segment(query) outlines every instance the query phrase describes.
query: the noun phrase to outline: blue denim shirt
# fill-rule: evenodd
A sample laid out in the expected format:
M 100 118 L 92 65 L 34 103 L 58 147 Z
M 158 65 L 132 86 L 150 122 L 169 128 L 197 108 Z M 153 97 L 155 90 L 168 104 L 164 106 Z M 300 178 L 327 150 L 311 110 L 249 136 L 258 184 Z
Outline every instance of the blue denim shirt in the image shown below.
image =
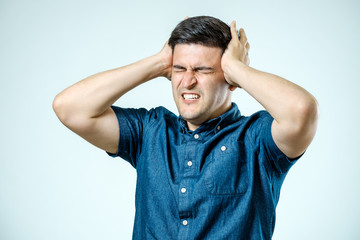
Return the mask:
M 125 109 L 112 106 L 118 118 L 120 135 L 118 152 L 114 156 L 120 156 L 136 168 L 137 174 L 136 197 L 135 204 L 136 210 L 133 234 L 133 238 L 138 240 L 153 239 L 161 240 L 210 239 L 214 240 L 223 239 L 229 240 L 236 239 L 271 239 L 275 222 L 275 209 L 278 202 L 281 186 L 288 171 L 295 161 L 289 159 L 276 147 L 271 134 L 271 126 L 273 119 L 267 111 L 260 111 L 249 117 L 242 116 L 234 102 L 232 108 L 222 115 L 203 124 L 195 131 L 188 130 L 186 122 L 163 107 L 148 110 L 144 109 Z

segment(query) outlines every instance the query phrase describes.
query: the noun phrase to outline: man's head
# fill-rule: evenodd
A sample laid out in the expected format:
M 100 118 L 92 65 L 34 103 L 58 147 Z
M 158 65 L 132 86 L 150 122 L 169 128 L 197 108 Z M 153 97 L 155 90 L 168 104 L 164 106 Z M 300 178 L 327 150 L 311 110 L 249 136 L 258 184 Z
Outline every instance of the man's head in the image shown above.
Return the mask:
M 231 35 L 230 28 L 227 24 L 220 20 L 216 18 L 208 16 L 199 16 L 186 19 L 179 23 L 172 32 L 169 40 L 169 44 L 173 50 L 177 44 L 198 44 L 209 47 L 218 47 L 222 49 L 223 53 L 231 39 Z
M 231 91 L 236 88 L 228 84 L 225 79 L 221 64 L 221 58 L 231 39 L 230 27 L 218 19 L 211 17 L 194 17 L 182 21 L 173 31 L 169 40 L 169 44 L 173 50 L 173 66 L 171 79 L 172 83 L 173 96 L 179 112 L 183 119 L 186 120 L 190 129 L 194 130 L 206 121 L 215 118 L 224 113 L 231 107 Z

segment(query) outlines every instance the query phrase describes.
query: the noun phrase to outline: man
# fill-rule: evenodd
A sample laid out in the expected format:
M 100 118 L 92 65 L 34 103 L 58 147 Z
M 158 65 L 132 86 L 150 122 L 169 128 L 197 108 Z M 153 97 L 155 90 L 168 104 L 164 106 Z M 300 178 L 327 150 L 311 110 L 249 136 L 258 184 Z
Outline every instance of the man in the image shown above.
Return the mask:
M 275 222 L 275 211 L 282 183 L 289 169 L 304 152 L 314 137 L 317 119 L 317 104 L 315 99 L 304 89 L 280 77 L 249 68 L 249 45 L 243 28 L 237 32 L 235 21 L 229 26 L 216 18 L 202 16 L 185 19 L 174 29 L 168 42 L 159 53 L 130 65 L 90 76 L 60 93 L 54 100 L 54 109 L 60 120 L 73 131 L 91 143 L 114 156 L 119 156 L 131 163 L 137 170 L 136 210 L 133 239 L 271 239 Z M 127 109 L 111 106 L 121 96 L 140 84 L 160 76 L 171 79 L 174 100 L 180 114 L 179 118 L 163 107 L 152 109 Z M 248 117 L 241 116 L 236 104 L 231 102 L 231 94 L 237 88 L 242 88 L 266 108 Z

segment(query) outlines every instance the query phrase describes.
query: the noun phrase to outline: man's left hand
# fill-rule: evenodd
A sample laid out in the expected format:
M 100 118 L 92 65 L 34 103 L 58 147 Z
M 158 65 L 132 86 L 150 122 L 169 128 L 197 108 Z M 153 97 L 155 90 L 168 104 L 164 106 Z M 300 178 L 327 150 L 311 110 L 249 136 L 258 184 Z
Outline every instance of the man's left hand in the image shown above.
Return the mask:
M 249 65 L 250 61 L 248 54 L 249 52 L 250 46 L 247 39 L 244 29 L 240 28 L 239 33 L 236 29 L 236 23 L 234 20 L 231 24 L 231 34 L 232 38 L 227 47 L 222 57 L 221 64 L 224 74 L 226 81 L 231 85 L 238 87 L 240 87 L 238 84 L 231 80 L 230 74 L 229 72 L 233 63 L 240 62 L 246 65 Z

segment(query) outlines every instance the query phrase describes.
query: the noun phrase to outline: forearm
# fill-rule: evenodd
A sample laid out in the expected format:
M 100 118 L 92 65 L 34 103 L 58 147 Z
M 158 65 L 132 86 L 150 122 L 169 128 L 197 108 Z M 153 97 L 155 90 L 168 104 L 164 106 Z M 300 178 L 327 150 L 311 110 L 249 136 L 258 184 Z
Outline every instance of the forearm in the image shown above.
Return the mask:
M 160 60 L 158 54 L 139 61 L 130 65 L 103 72 L 90 76 L 59 93 L 54 100 L 54 108 L 57 114 L 61 116 L 64 119 L 75 114 L 82 117 L 89 118 L 93 118 L 98 116 L 105 112 L 113 103 L 128 91 L 149 80 L 157 77 L 163 75 L 165 67 Z
M 232 39 L 222 57 L 222 66 L 226 81 L 231 85 L 242 88 L 253 97 L 271 114 L 274 119 L 271 128 L 271 132 L 275 143 L 284 154 L 291 158 L 297 157 L 302 154 L 311 142 L 315 134 L 317 126 L 318 108 L 317 102 L 313 96 L 304 89 L 297 85 L 287 80 L 276 75 L 259 71 L 248 66 L 249 62 L 248 53 L 250 47 L 245 33 L 243 29 L 239 30 L 240 39 L 237 34 L 235 22 L 231 23 L 231 31 Z
M 230 79 L 238 86 L 240 86 L 253 97 L 273 116 L 277 123 L 288 126 L 294 129 L 298 127 L 299 129 L 304 127 L 313 120 L 314 114 L 316 115 L 317 105 L 316 101 L 313 96 L 304 89 L 297 85 L 287 80 L 276 75 L 259 71 L 248 66 L 240 62 L 234 62 L 228 67 L 227 72 Z

